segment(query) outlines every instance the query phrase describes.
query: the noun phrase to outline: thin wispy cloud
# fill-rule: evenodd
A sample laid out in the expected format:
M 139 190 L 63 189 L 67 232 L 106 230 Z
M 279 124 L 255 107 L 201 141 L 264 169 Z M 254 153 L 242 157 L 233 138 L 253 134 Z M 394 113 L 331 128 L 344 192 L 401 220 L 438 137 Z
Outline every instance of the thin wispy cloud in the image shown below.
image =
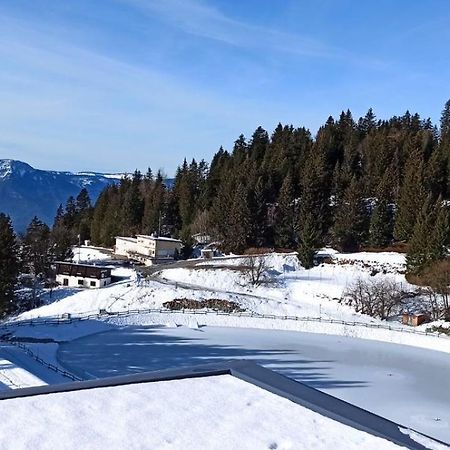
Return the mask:
M 258 113 L 257 106 L 243 100 L 237 112 L 233 102 L 206 89 L 200 89 L 164 72 L 137 65 L 57 39 L 33 27 L 11 19 L 1 18 L 0 23 L 0 57 L 5 64 L 0 73 L 0 133 L 3 139 L 0 143 L 0 157 L 19 157 L 10 153 L 12 149 L 22 150 L 22 154 L 35 160 L 46 154 L 57 160 L 68 161 L 60 149 L 70 153 L 94 147 L 95 152 L 85 156 L 86 162 L 67 161 L 61 168 L 88 169 L 97 158 L 115 159 L 114 164 L 119 167 L 121 157 L 132 149 L 141 155 L 135 162 L 125 161 L 128 170 L 144 164 L 142 155 L 147 149 L 158 154 L 158 165 L 166 165 L 172 168 L 177 163 L 184 146 L 193 149 L 196 139 L 199 153 L 206 157 L 206 146 L 202 144 L 202 134 L 211 135 L 212 127 L 189 137 L 173 133 L 174 129 L 195 129 L 199 122 L 206 123 L 221 122 L 224 129 L 228 128 L 230 119 L 239 117 L 245 123 Z M 153 159 L 146 156 L 147 164 Z
M 353 20 L 354 6 L 348 11 L 331 1 L 318 8 L 312 0 L 299 6 L 292 1 L 290 9 L 282 2 L 255 17 L 254 10 L 260 6 L 257 0 L 239 3 L 239 11 L 234 11 L 224 2 L 212 0 L 81 0 L 67 4 L 58 0 L 0 2 L 0 156 L 22 159 L 39 167 L 71 170 L 127 170 L 163 167 L 171 174 L 184 156 L 209 159 L 221 144 L 229 149 L 240 132 L 249 136 L 260 125 L 271 131 L 279 121 L 309 127 L 314 132 L 329 115 L 350 108 L 355 116 L 364 114 L 370 106 L 382 117 L 416 109 L 424 116 L 440 114 L 449 68 L 437 62 L 448 58 L 448 49 L 429 46 L 417 56 L 417 48 L 424 50 L 423 39 L 411 33 L 406 46 L 394 38 L 413 28 L 410 21 L 400 28 L 393 18 L 386 30 L 370 33 L 391 10 L 380 11 L 375 19 L 370 6 L 360 3 L 359 21 Z M 416 26 L 438 20 L 444 14 L 432 13 L 424 7 Z M 440 37 L 431 26 L 426 32 L 431 42 L 438 42 Z M 341 22 L 349 24 L 349 29 L 342 28 Z M 296 26 L 307 21 L 308 26 Z
M 180 29 L 187 33 L 238 47 L 253 49 L 262 49 L 266 51 L 274 51 L 303 56 L 322 58 L 341 58 L 357 60 L 349 51 L 329 45 L 308 37 L 259 26 L 237 20 L 226 15 L 218 9 L 198 0 L 116 0 L 122 3 L 133 6 L 150 15 L 158 17 L 159 19 Z

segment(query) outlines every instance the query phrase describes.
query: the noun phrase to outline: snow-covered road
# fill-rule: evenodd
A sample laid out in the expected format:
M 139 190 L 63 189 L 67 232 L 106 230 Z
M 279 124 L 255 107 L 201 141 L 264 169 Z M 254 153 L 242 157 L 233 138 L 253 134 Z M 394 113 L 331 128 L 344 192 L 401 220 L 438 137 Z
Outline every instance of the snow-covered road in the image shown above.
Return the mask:
M 345 400 L 442 440 L 450 442 L 450 359 L 447 354 L 406 346 L 342 337 L 284 331 L 203 327 L 199 329 L 140 326 L 128 326 L 61 344 L 58 354 L 59 362 L 69 370 L 85 378 L 110 376 L 238 358 L 253 359 L 265 366 Z

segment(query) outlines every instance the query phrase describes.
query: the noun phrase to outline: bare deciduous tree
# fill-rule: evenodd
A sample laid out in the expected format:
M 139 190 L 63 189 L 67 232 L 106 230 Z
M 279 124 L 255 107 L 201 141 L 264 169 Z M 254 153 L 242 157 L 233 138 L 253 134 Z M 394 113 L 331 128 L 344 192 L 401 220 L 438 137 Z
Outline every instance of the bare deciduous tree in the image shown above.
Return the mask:
M 421 284 L 425 285 L 425 291 L 428 296 L 430 304 L 430 312 L 433 320 L 437 320 L 441 319 L 450 320 L 450 259 L 437 261 L 426 269 L 420 278 Z
M 350 306 L 354 307 L 356 311 L 365 314 L 382 319 L 386 319 L 391 316 L 395 308 L 402 305 L 404 296 L 401 290 L 400 284 L 392 280 L 385 279 L 381 280 L 364 280 L 360 278 L 347 288 L 342 297 L 341 302 Z
M 267 261 L 267 257 L 265 255 L 256 253 L 250 253 L 244 260 L 244 264 L 243 268 L 245 276 L 248 278 L 252 285 L 258 286 L 263 282 L 267 280 L 267 270 L 270 268 Z

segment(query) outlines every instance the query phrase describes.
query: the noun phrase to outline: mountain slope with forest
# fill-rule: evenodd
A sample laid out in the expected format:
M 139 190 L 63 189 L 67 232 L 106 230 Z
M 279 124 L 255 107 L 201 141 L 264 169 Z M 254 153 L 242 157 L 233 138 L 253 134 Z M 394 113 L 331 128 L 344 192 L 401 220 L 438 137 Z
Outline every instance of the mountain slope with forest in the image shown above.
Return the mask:
M 23 162 L 4 158 L 0 163 L 0 210 L 11 217 L 15 229 L 19 232 L 23 232 L 34 216 L 38 216 L 43 221 L 50 225 L 54 222 L 55 212 L 59 205 L 66 202 L 68 197 L 77 195 L 82 188 L 86 188 L 92 200 L 95 201 L 102 190 L 119 179 L 121 174 L 111 176 L 95 173 L 86 173 L 80 174 L 68 172 L 49 171 L 36 169 Z

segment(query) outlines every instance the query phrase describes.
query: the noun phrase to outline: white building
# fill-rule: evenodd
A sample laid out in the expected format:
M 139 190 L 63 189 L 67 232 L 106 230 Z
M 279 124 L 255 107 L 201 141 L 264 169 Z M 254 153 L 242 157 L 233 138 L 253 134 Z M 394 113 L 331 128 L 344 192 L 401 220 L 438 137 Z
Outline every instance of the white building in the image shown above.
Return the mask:
M 155 264 L 167 262 L 174 260 L 176 256 L 180 252 L 182 245 L 181 241 L 177 239 L 147 235 L 137 235 L 135 238 L 131 237 L 116 237 L 115 254 L 139 261 L 149 266 Z
M 85 288 L 99 288 L 111 284 L 111 268 L 84 264 L 79 264 L 67 262 L 56 262 L 56 282 L 63 286 Z

